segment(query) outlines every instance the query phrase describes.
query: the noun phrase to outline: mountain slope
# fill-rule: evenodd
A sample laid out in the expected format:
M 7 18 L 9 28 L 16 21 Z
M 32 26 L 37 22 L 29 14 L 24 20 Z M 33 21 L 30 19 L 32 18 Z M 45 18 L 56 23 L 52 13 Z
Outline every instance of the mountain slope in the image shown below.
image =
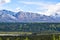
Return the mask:
M 24 21 L 33 22 L 51 22 L 55 20 L 53 17 L 44 15 L 39 14 L 35 13 L 23 12 L 19 12 L 14 16 L 17 17 L 20 21 Z
M 14 17 L 12 12 L 10 11 L 4 10 L 0 10 L 0 22 L 17 22 L 18 19 L 15 17 Z
M 0 22 L 60 22 L 60 16 L 57 17 L 57 15 L 53 16 L 52 15 L 50 16 L 43 15 L 36 13 L 26 12 L 22 12 L 22 11 L 15 13 L 17 12 L 14 12 L 6 10 L 0 10 Z

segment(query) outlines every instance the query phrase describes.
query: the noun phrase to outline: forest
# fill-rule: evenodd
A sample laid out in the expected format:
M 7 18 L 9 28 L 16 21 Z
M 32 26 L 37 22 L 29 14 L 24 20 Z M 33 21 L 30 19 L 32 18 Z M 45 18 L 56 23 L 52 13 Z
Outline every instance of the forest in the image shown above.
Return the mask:
M 60 23 L 0 23 L 0 32 L 60 32 Z

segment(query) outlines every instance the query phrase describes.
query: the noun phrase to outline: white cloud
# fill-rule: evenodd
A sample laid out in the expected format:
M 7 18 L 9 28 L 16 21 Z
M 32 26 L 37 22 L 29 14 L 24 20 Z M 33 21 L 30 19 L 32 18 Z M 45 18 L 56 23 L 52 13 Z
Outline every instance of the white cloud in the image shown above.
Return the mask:
M 36 12 L 38 13 L 43 14 L 50 16 L 48 15 L 52 15 L 56 13 L 60 14 L 60 3 L 55 3 L 57 4 L 52 3 L 48 3 L 40 2 L 32 2 L 20 1 L 20 3 L 23 3 L 29 5 L 34 5 L 39 6 L 35 8 L 38 10 L 41 10 Z M 38 7 L 39 7 L 39 8 L 38 9 Z
M 19 7 L 18 7 L 13 11 L 15 12 L 24 11 Z
M 23 3 L 28 5 L 35 5 L 38 6 L 38 7 L 36 7 L 37 10 L 40 10 L 40 11 L 37 11 L 37 13 L 44 14 L 49 16 L 50 15 L 57 13 L 60 14 L 60 3 L 52 4 L 52 3 L 44 3 L 44 2 L 27 2 L 27 1 L 20 1 L 20 3 Z M 0 0 L 0 6 L 1 4 L 9 3 L 11 0 Z M 18 12 L 18 11 L 23 11 L 20 7 L 18 7 L 13 11 Z M 32 9 L 33 10 L 33 8 Z M 38 8 L 39 7 L 39 8 Z M 42 10 L 42 11 L 41 11 Z
M 0 5 L 7 3 L 8 3 L 12 0 L 0 0 Z
M 45 6 L 43 5 L 48 5 L 49 3 L 48 4 L 41 2 L 30 2 L 24 1 L 20 1 L 20 3 L 25 3 L 23 4 L 32 5 L 30 4 L 35 5 L 40 5 Z
M 42 12 L 43 14 L 48 15 L 48 16 L 56 13 L 60 14 L 60 3 L 56 3 L 58 4 L 50 5 L 48 6 L 48 10 L 47 10 L 44 12 Z

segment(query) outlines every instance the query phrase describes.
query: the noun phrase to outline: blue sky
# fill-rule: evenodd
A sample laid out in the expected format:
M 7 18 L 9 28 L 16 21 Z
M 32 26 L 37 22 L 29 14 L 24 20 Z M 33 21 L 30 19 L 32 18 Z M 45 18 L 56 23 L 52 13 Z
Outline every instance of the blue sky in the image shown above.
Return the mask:
M 50 15 L 53 13 L 54 13 L 58 12 L 56 13 L 60 14 L 59 9 L 60 11 L 60 0 L 0 0 L 0 10 L 6 9 L 7 10 L 15 11 L 16 12 L 21 11 L 28 12 L 32 12 L 41 14 Z M 57 12 L 57 10 L 58 10 L 58 11 Z

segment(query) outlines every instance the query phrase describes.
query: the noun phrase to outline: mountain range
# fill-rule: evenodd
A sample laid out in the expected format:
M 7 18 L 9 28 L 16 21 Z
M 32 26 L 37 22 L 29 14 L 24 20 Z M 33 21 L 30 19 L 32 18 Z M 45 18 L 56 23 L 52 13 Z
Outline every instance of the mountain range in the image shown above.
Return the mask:
M 57 15 L 59 14 L 53 14 L 56 16 L 51 15 L 51 16 L 44 15 L 36 13 L 28 12 L 18 11 L 20 12 L 14 12 L 7 10 L 0 10 L 0 22 L 60 22 L 60 16 Z

